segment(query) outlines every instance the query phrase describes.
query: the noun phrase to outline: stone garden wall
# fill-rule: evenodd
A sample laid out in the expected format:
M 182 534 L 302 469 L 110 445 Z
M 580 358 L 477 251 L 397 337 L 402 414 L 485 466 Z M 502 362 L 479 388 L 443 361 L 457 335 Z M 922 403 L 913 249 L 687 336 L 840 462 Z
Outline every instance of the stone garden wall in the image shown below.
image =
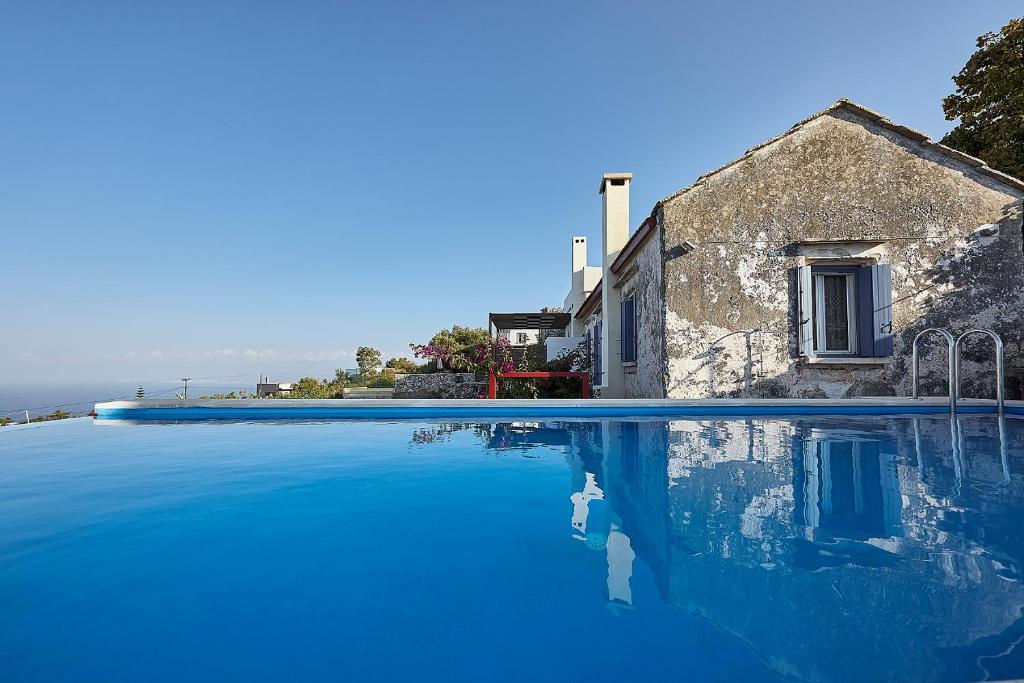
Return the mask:
M 429 399 L 476 398 L 482 393 L 486 392 L 486 382 L 477 382 L 473 373 L 452 373 L 440 372 L 428 374 L 400 374 L 395 376 L 394 398 L 405 399 Z

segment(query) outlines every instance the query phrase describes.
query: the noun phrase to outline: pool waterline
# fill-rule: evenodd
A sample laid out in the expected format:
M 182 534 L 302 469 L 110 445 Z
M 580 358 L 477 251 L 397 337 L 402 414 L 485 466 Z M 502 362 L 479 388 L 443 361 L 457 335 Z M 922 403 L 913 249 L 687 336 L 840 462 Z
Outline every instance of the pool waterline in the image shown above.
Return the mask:
M 362 418 L 373 419 L 408 418 L 412 419 L 544 417 L 613 417 L 650 416 L 667 417 L 731 416 L 738 417 L 821 415 L 928 415 L 949 414 L 948 399 L 944 397 L 910 398 L 879 397 L 846 399 L 714 399 L 698 400 L 676 399 L 533 399 L 521 400 L 443 399 L 429 400 L 407 399 L 326 399 L 118 401 L 96 404 L 94 411 L 98 419 L 165 420 L 256 420 Z M 995 401 L 984 399 L 960 399 L 957 414 L 993 414 L 997 413 Z M 1005 415 L 1024 416 L 1024 401 L 1006 401 Z

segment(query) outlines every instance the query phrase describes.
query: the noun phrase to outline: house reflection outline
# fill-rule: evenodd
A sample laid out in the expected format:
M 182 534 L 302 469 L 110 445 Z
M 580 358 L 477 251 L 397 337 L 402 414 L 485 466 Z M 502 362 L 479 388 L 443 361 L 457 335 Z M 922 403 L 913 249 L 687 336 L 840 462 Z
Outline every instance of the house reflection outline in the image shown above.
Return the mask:
M 846 438 L 837 439 L 813 430 L 802 451 L 794 456 L 794 472 L 795 522 L 808 528 L 810 540 L 829 538 L 864 540 L 875 538 L 892 538 L 902 536 L 902 499 L 900 494 L 898 469 L 895 455 L 884 453 L 878 440 Z

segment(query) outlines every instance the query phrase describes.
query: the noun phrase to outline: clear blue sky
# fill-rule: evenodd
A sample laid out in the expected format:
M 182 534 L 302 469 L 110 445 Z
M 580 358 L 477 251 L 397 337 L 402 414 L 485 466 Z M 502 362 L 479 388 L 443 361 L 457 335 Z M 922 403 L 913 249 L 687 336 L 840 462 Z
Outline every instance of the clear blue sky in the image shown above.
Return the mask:
M 0 253 L 3 257 L 0 381 L 151 380 L 270 373 L 281 379 L 355 365 L 350 352 L 363 343 L 408 356 L 407 344 L 453 323 L 484 325 L 488 311 L 531 310 L 560 303 L 568 286 L 569 235 L 589 234 L 594 261 L 600 237 L 599 177 L 606 171 L 633 171 L 632 220 L 635 226 L 657 200 L 838 98 L 849 97 L 937 138 L 949 129 L 939 105 L 980 34 L 1024 13 L 1018 2 L 823 3 L 819 2 L 680 3 L 676 2 L 405 3 L 285 2 L 92 2 L 33 0 L 0 8 Z

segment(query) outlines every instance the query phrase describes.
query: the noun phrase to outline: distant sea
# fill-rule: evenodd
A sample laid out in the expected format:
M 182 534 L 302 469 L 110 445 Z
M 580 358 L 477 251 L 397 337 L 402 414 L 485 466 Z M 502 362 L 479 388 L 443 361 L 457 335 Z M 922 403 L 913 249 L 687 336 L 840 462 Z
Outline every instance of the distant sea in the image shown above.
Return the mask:
M 23 421 L 25 409 L 33 417 L 49 414 L 58 409 L 77 415 L 86 415 L 91 411 L 95 403 L 114 399 L 134 399 L 139 385 L 135 383 L 93 383 L 89 384 L 18 384 L 0 385 L 0 415 L 11 417 L 18 421 Z M 217 385 L 205 384 L 194 385 L 189 383 L 189 398 L 197 398 L 201 395 L 245 390 L 251 393 L 255 391 L 255 386 L 250 384 Z M 175 398 L 175 394 L 182 391 L 182 383 L 156 383 L 144 385 L 146 398 Z

